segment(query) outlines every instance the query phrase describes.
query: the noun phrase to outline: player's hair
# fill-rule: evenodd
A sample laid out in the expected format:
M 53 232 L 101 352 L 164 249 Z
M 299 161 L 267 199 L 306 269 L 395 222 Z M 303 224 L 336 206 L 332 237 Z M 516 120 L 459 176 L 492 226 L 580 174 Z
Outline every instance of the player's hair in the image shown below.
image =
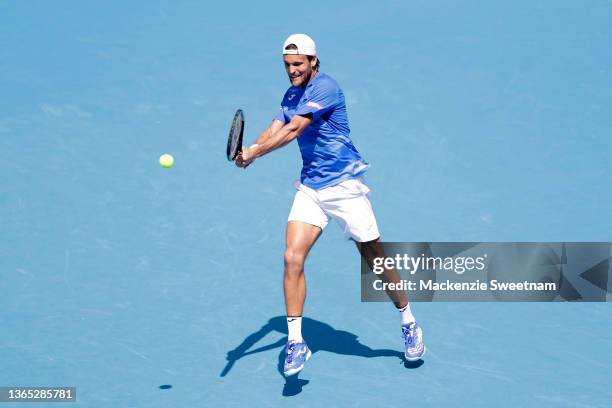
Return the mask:
M 299 48 L 294 44 L 288 44 L 285 48 L 285 50 L 296 50 Z M 317 56 L 317 62 L 314 68 L 317 72 L 319 70 L 320 64 L 320 60 Z M 313 61 L 311 60 L 316 57 L 313 56 L 307 56 L 308 60 L 311 61 Z

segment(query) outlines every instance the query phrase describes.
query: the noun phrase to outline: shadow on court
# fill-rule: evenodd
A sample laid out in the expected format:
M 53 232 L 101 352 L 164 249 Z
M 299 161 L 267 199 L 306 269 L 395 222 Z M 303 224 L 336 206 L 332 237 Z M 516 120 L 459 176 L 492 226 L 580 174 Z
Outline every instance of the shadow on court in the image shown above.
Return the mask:
M 396 357 L 402 362 L 406 368 L 419 368 L 423 363 L 422 359 L 416 362 L 409 362 L 405 360 L 403 353 L 397 350 L 381 349 L 373 349 L 359 342 L 356 335 L 346 331 L 338 330 L 323 322 L 308 318 L 302 318 L 302 330 L 313 355 L 319 351 L 325 351 L 345 355 L 357 356 L 369 358 L 378 357 Z M 273 349 L 280 348 L 277 369 L 283 379 L 284 347 L 287 341 L 286 336 L 273 343 L 251 349 L 270 332 L 278 332 L 287 335 L 287 325 L 285 316 L 278 316 L 272 318 L 256 332 L 249 335 L 234 349 L 228 352 L 226 358 L 228 362 L 219 376 L 225 377 L 231 370 L 234 364 L 243 357 Z M 285 379 L 282 395 L 291 396 L 299 394 L 304 386 L 308 384 L 309 380 L 299 379 L 299 374 Z

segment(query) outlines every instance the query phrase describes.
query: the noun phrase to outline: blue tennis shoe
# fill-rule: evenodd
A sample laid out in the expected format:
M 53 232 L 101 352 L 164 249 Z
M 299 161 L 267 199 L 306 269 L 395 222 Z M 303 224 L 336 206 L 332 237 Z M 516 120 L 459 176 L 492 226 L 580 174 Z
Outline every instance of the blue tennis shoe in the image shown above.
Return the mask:
M 284 365 L 284 375 L 287 377 L 298 373 L 303 369 L 306 361 L 311 357 L 312 353 L 305 342 L 306 341 L 297 342 L 292 340 L 287 343 L 285 350 L 286 355 Z
M 426 349 L 423 342 L 422 330 L 419 325 L 415 322 L 403 325 L 402 326 L 402 333 L 405 344 L 405 356 L 406 360 L 411 361 L 416 361 L 422 358 L 425 353 Z

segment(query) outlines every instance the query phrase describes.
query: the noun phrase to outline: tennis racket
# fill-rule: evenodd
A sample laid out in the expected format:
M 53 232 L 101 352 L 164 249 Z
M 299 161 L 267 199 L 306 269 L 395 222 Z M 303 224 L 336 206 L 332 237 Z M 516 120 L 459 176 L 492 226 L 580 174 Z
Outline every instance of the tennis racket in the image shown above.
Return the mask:
M 242 148 L 242 144 L 244 128 L 244 115 L 242 110 L 238 109 L 235 114 L 231 126 L 227 142 L 227 150 L 226 152 L 228 161 L 234 161 Z

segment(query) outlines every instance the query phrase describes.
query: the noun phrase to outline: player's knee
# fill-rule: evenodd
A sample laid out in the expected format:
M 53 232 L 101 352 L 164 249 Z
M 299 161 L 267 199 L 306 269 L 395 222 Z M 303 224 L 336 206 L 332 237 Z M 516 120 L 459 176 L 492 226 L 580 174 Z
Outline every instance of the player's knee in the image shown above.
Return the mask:
M 384 256 L 384 250 L 381 242 L 379 238 L 371 241 L 361 242 L 356 243 L 358 249 L 362 256 L 369 258 L 373 256 Z
M 285 270 L 287 273 L 296 274 L 302 273 L 305 259 L 304 255 L 298 252 L 296 252 L 290 249 L 285 250 L 284 258 Z

